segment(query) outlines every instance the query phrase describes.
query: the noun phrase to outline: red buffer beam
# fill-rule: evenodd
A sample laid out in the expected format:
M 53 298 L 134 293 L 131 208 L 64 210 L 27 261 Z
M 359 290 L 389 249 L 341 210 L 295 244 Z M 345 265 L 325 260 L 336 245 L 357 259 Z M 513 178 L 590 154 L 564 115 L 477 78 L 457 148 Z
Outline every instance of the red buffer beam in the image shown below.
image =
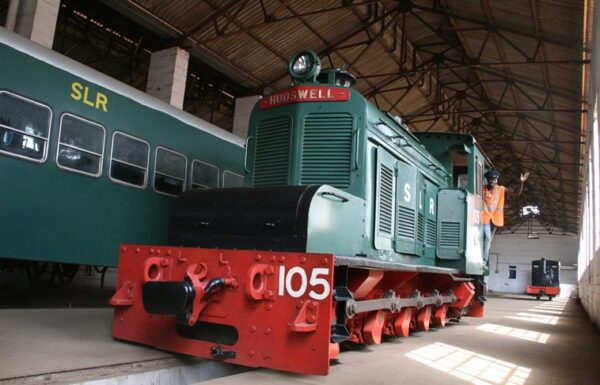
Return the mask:
M 118 276 L 118 291 L 110 301 L 115 307 L 113 335 L 117 338 L 153 346 L 170 351 L 254 367 L 264 367 L 303 373 L 324 374 L 328 372 L 330 356 L 330 325 L 332 302 L 333 255 L 183 248 L 164 248 L 153 246 L 124 245 L 121 249 Z M 294 360 L 289 360 L 289 352 L 294 352 Z
M 475 287 L 471 281 L 444 274 L 334 267 L 334 254 L 164 247 L 156 246 L 122 245 L 119 262 L 118 289 L 110 302 L 115 307 L 113 335 L 117 338 L 156 347 L 165 350 L 254 367 L 262 367 L 307 374 L 328 374 L 330 360 L 339 354 L 339 343 L 380 343 L 383 335 L 402 337 L 413 331 L 445 326 L 448 319 L 469 315 L 483 315 L 481 303 L 475 299 Z M 343 286 L 333 287 L 334 273 L 346 278 Z M 289 360 L 291 351 L 295 359 Z

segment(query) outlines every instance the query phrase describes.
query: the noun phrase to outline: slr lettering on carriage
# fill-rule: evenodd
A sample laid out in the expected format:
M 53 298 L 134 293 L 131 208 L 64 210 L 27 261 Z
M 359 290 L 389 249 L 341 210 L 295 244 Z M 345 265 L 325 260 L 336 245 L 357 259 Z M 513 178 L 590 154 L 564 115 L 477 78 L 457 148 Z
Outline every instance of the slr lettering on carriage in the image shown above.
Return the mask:
M 308 274 L 304 268 L 297 266 L 293 267 L 286 271 L 284 266 L 280 266 L 279 270 L 278 295 L 283 296 L 288 295 L 294 298 L 299 298 L 303 296 L 309 288 L 311 289 L 308 294 L 309 297 L 316 300 L 322 300 L 326 298 L 330 295 L 331 288 L 327 278 L 330 274 L 329 268 L 313 268 L 310 274 L 310 279 L 308 279 Z
M 73 100 L 80 101 L 88 106 L 93 107 L 97 109 L 101 109 L 105 112 L 108 112 L 107 106 L 108 104 L 108 99 L 106 95 L 98 91 L 93 95 L 92 99 L 90 99 L 90 88 L 86 86 L 79 82 L 73 82 L 71 85 L 71 89 L 72 91 L 70 95 Z

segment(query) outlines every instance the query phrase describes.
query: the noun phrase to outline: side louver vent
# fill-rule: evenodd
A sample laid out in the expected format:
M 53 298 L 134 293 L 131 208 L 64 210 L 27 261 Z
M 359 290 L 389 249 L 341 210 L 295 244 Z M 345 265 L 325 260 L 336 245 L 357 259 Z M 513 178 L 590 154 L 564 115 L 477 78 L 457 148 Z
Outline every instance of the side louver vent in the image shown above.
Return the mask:
M 262 186 L 287 185 L 288 181 L 289 157 L 290 156 L 289 147 L 291 127 L 291 118 L 284 116 L 263 120 L 258 124 L 256 134 L 256 149 L 254 167 L 254 175 L 253 182 L 254 186 Z
M 460 223 L 456 222 L 441 222 L 441 231 L 440 246 L 450 248 L 458 248 L 460 245 Z
M 399 205 L 397 215 L 397 229 L 396 236 L 400 236 L 409 238 L 414 240 L 414 230 L 415 210 L 405 207 Z
M 479 161 L 477 157 L 476 158 L 476 165 L 475 180 L 476 178 L 475 185 L 475 194 L 478 195 L 482 196 L 483 194 L 483 164 Z
M 417 235 L 417 240 L 423 242 L 424 238 L 424 218 L 422 213 L 418 213 Z
M 429 219 L 427 221 L 426 240 L 426 244 L 429 245 L 434 246 L 436 245 L 437 237 L 437 224 L 435 220 Z
M 352 156 L 353 119 L 351 114 L 345 113 L 313 113 L 306 116 L 304 123 L 302 151 L 301 185 L 316 184 L 328 184 L 338 188 L 349 188 L 350 180 Z
M 392 169 L 382 164 L 381 167 L 380 189 L 379 206 L 379 219 L 378 232 L 392 236 L 393 205 L 393 198 L 394 174 Z

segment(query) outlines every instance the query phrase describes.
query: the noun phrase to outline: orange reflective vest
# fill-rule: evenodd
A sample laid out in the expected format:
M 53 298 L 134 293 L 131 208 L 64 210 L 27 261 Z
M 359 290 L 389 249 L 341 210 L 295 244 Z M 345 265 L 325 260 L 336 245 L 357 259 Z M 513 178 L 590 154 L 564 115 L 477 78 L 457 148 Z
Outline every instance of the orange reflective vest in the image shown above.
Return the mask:
M 484 189 L 484 200 L 482 215 L 482 224 L 488 224 L 491 220 L 494 225 L 499 226 L 504 226 L 504 207 L 505 187 L 496 185 L 492 190 L 485 186 Z

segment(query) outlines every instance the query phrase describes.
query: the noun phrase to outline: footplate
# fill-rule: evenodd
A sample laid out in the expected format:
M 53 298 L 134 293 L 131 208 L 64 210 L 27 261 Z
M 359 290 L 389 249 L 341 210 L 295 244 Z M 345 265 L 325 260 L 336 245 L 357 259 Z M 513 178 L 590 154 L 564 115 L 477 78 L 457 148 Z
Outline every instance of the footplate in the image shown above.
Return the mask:
M 164 350 L 253 367 L 263 367 L 308 374 L 327 374 L 329 368 L 332 310 L 333 255 L 292 252 L 277 252 L 121 245 L 118 275 L 118 289 L 110 302 L 115 307 L 113 334 L 116 338 L 153 346 Z

